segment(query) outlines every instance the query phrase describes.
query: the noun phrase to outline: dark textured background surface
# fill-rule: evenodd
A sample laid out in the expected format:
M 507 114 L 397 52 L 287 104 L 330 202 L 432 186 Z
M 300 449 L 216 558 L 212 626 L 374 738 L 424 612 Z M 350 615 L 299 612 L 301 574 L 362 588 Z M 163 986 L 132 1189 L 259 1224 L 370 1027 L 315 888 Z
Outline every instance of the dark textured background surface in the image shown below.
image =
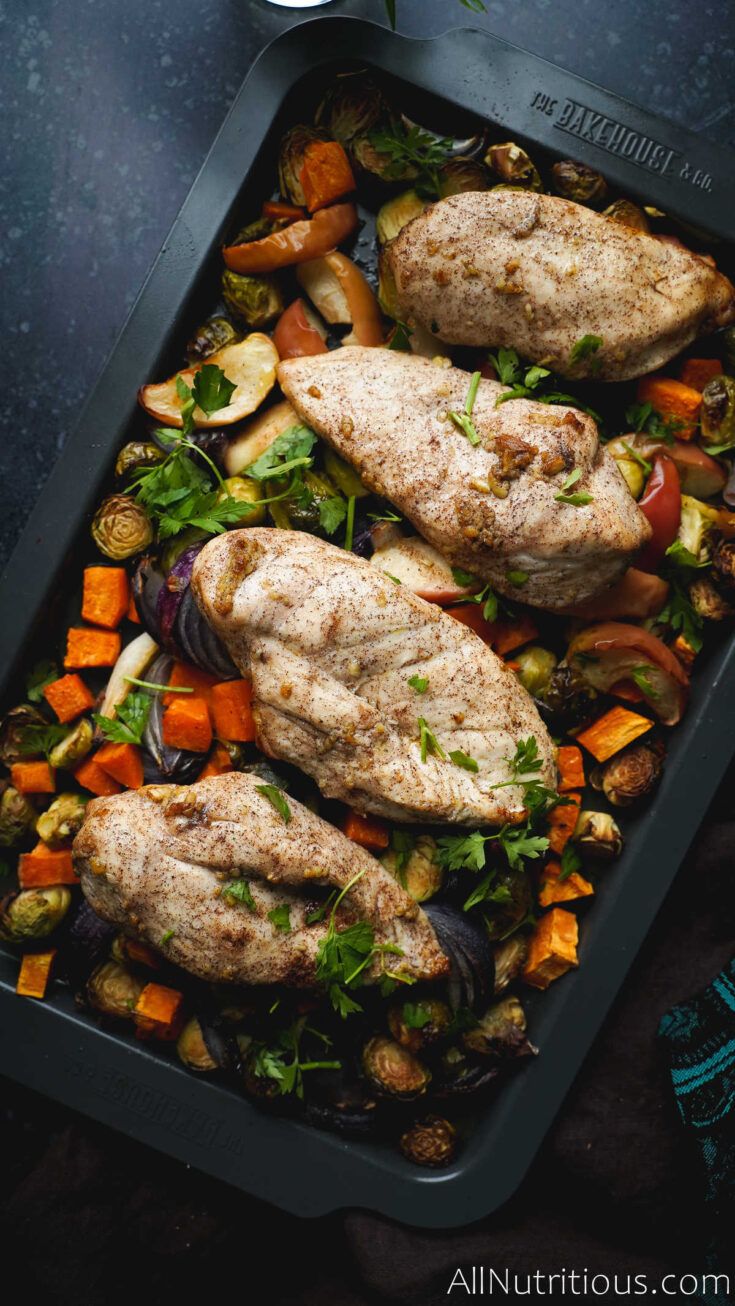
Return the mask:
M 459 1235 L 405 1233 L 389 1222 L 356 1214 L 300 1224 L 6 1082 L 0 1091 L 0 1240 L 23 1267 L 25 1296 L 50 1303 L 187 1302 L 210 1295 L 236 1271 L 243 1284 L 268 1283 L 267 1301 L 316 1305 L 442 1301 L 456 1264 L 482 1261 L 523 1270 L 585 1267 L 610 1273 L 700 1268 L 699 1173 L 678 1125 L 654 1034 L 662 1012 L 700 987 L 730 955 L 733 931 L 730 856 L 734 826 L 714 823 L 732 816 L 733 772 L 701 837 L 555 1129 L 519 1196 L 496 1218 Z M 108 350 L 253 56 L 295 16 L 255 0 L 6 0 L 0 4 L 0 96 L 4 161 L 0 207 L 6 395 L 0 494 L 0 550 L 6 554 Z M 398 0 L 399 28 L 423 36 L 465 23 L 481 25 L 725 144 L 735 137 L 735 7 L 730 0 L 607 0 L 489 0 L 487 17 L 468 15 L 455 0 Z M 382 0 L 338 0 L 317 13 L 383 17 Z

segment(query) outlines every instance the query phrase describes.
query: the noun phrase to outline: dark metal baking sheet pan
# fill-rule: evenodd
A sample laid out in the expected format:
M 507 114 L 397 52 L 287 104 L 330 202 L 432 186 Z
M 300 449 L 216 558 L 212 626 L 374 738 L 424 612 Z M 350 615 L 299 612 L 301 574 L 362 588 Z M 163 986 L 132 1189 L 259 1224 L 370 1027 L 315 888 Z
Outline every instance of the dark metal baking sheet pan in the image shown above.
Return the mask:
M 369 1208 L 414 1225 L 445 1227 L 470 1223 L 500 1206 L 517 1188 L 564 1098 L 676 873 L 735 747 L 735 639 L 715 650 L 695 679 L 691 705 L 683 724 L 674 732 L 664 782 L 646 814 L 628 824 L 627 851 L 605 879 L 582 929 L 579 970 L 530 1002 L 530 1029 L 542 1054 L 506 1084 L 479 1117 L 472 1136 L 451 1168 L 435 1173 L 418 1170 L 386 1145 L 349 1141 L 257 1110 L 235 1090 L 188 1074 L 170 1053 L 103 1031 L 61 991 L 42 1004 L 14 996 L 17 957 L 0 948 L 0 1071 L 181 1160 L 299 1215 L 316 1216 L 347 1205 Z M 125 325 L 114 351 L 34 510 L 0 585 L 0 657 L 6 701 L 17 687 L 20 667 L 68 597 L 65 579 L 114 456 L 136 414 L 136 388 L 161 370 L 186 322 L 191 325 L 201 287 L 219 260 L 218 247 L 240 198 L 257 187 L 258 168 L 269 156 L 269 135 L 287 110 L 293 120 L 305 79 L 360 62 L 398 79 L 417 97 L 434 96 L 548 152 L 596 165 L 616 186 L 727 240 L 735 207 L 735 161 L 729 153 L 484 32 L 454 31 L 431 41 L 413 41 L 359 20 L 326 17 L 291 29 L 264 51 L 244 84 Z

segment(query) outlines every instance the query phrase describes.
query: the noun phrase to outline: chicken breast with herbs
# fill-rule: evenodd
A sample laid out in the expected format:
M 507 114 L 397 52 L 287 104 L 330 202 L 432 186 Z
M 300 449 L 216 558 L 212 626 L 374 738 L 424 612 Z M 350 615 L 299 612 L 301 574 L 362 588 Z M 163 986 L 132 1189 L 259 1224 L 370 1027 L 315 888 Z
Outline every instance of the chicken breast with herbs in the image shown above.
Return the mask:
M 448 822 L 472 826 L 521 822 L 525 814 L 523 780 L 538 778 L 551 786 L 555 778 L 553 745 L 532 701 L 511 670 L 466 626 L 390 579 L 362 559 L 306 533 L 254 528 L 228 532 L 207 543 L 195 562 L 191 585 L 200 609 L 243 674 L 251 678 L 258 744 L 267 754 L 291 761 L 314 778 L 325 796 L 341 799 L 360 812 L 373 812 L 397 821 Z M 511 762 L 519 741 L 535 736 L 541 762 L 531 775 L 516 777 Z
M 328 891 L 353 883 L 337 911 L 338 928 L 359 920 L 371 923 L 376 945 L 389 945 L 394 951 L 376 954 L 363 975 L 368 983 L 379 979 L 382 966 L 415 979 L 433 979 L 447 972 L 448 964 L 426 916 L 382 865 L 339 831 L 291 798 L 286 798 L 287 820 L 258 788 L 258 777 L 234 772 L 187 786 L 152 786 L 90 801 L 72 852 L 84 894 L 95 913 L 160 950 L 171 961 L 203 979 L 256 985 L 276 982 L 303 988 L 317 984 L 317 953 L 329 926 L 329 916 L 310 923 L 307 917 L 324 903 Z
M 566 377 L 623 380 L 655 371 L 702 333 L 730 323 L 735 317 L 735 288 L 709 259 L 561 198 L 517 189 L 457 194 L 432 205 L 406 225 L 386 249 L 387 266 L 394 280 L 400 319 L 422 325 L 444 343 L 484 347 L 508 347 Z M 588 337 L 602 338 L 598 348 L 590 351 Z
M 482 379 L 472 405 L 470 437 L 448 415 L 464 413 L 471 378 L 466 372 L 397 351 L 345 347 L 323 355 L 283 361 L 279 367 L 279 382 L 301 417 L 358 471 L 367 487 L 390 500 L 446 559 L 489 582 L 499 593 L 545 609 L 562 609 L 587 599 L 616 583 L 651 532 L 612 457 L 602 448 L 594 420 L 576 409 L 520 399 L 498 403 L 507 388 Z

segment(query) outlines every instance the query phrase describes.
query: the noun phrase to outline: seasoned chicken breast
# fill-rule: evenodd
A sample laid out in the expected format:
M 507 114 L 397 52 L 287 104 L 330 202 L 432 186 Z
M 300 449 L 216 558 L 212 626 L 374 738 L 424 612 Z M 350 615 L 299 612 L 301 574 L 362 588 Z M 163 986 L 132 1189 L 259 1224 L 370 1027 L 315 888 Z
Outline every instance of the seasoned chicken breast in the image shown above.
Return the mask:
M 464 410 L 470 379 L 466 372 L 396 351 L 347 346 L 320 356 L 282 361 L 278 380 L 301 417 L 358 470 L 365 484 L 394 503 L 443 556 L 487 581 L 501 593 L 542 608 L 559 609 L 584 601 L 615 583 L 651 532 L 647 521 L 632 497 L 612 457 L 601 447 L 595 422 L 578 410 L 519 399 L 496 405 L 505 388 L 492 381 L 480 381 L 471 417 L 480 442 L 475 446 L 447 415 Z M 558 501 L 571 476 L 570 494 L 591 496 L 588 503 Z
M 302 988 L 317 984 L 317 951 L 328 927 L 328 919 L 309 923 L 306 917 L 325 900 L 325 890 L 340 889 L 355 880 L 339 909 L 339 926 L 366 919 L 373 926 L 375 942 L 400 948 L 402 955 L 390 954 L 390 967 L 416 979 L 434 979 L 449 970 L 428 918 L 377 860 L 298 802 L 288 797 L 288 822 L 258 788 L 258 777 L 236 772 L 187 786 L 153 786 L 91 801 L 72 851 L 84 894 L 96 913 L 159 949 L 168 959 L 202 979 L 257 985 L 278 982 Z M 224 891 L 228 884 L 245 880 L 250 890 L 251 905 Z M 267 914 L 280 906 L 288 907 L 290 932 L 279 929 Z M 364 974 L 369 983 L 381 975 L 379 955 Z
M 456 194 L 433 205 L 406 225 L 386 249 L 387 266 L 394 279 L 401 318 L 419 323 L 446 344 L 512 348 L 564 376 L 622 380 L 648 373 L 662 366 L 700 334 L 735 319 L 735 289 L 708 259 L 563 199 L 519 190 Z M 597 351 L 574 357 L 574 345 L 588 334 L 603 338 Z
M 468 628 L 382 574 L 368 562 L 305 533 L 254 528 L 228 532 L 209 542 L 196 559 L 191 584 L 200 609 L 242 672 L 251 678 L 258 743 L 268 754 L 291 761 L 315 779 L 325 796 L 341 799 L 359 811 L 377 813 L 398 821 L 450 822 L 467 825 L 518 823 L 524 816 L 522 785 L 506 783 L 514 777 L 510 763 L 519 740 L 535 736 L 543 763 L 536 776 L 551 785 L 555 778 L 552 743 L 531 699 L 510 669 Z

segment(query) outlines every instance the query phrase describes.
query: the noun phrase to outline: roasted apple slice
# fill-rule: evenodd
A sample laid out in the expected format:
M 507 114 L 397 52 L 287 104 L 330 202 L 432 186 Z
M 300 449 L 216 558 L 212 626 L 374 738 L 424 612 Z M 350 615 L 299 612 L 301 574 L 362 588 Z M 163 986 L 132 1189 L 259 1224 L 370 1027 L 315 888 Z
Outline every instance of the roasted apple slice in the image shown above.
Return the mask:
M 218 427 L 240 421 L 256 410 L 275 384 L 275 369 L 279 359 L 277 350 L 268 336 L 255 332 L 244 339 L 215 352 L 204 362 L 220 367 L 228 380 L 236 386 L 227 406 L 207 415 L 200 408 L 195 408 L 193 416 L 195 425 L 202 428 Z M 178 393 L 177 382 L 179 377 L 190 388 L 201 365 L 178 372 L 162 383 L 145 385 L 139 392 L 139 403 L 152 417 L 170 427 L 182 428 L 181 412 L 184 401 Z
M 360 269 L 341 252 L 333 251 L 322 258 L 301 264 L 297 270 L 298 280 L 314 305 L 328 323 L 350 325 L 354 328 L 342 343 L 376 347 L 382 344 L 384 335 L 380 312 L 375 295 Z
M 632 681 L 663 724 L 673 726 L 679 721 L 687 701 L 689 680 L 679 660 L 658 637 L 638 626 L 611 621 L 590 626 L 573 638 L 567 651 L 566 662 L 580 677 L 598 691 L 607 692 L 622 681 Z
M 257 415 L 241 430 L 231 438 L 224 454 L 224 464 L 227 476 L 238 476 L 264 453 L 276 439 L 291 427 L 300 425 L 300 418 L 287 400 L 275 404 L 264 413 Z
M 428 543 L 419 536 L 408 537 L 386 523 L 380 523 L 372 531 L 374 551 L 370 562 L 423 599 L 440 604 L 451 604 L 473 592 L 473 587 L 463 586 L 457 582 L 450 564 Z M 481 582 L 477 582 L 474 589 L 481 589 Z

